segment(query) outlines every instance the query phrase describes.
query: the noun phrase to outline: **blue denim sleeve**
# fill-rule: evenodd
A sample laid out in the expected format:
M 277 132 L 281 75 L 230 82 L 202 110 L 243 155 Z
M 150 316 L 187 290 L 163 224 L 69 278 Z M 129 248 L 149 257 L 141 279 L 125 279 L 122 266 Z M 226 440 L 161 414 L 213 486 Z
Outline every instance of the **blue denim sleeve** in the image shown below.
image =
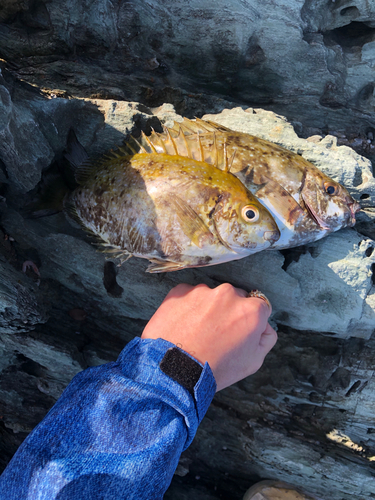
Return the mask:
M 207 362 L 194 389 L 195 398 L 184 387 L 162 372 L 159 365 L 168 349 L 175 346 L 167 341 L 136 338 L 126 346 L 116 362 L 88 369 L 75 376 L 60 398 L 44 419 L 25 440 L 0 478 L 0 500 L 81 500 L 85 498 L 92 500 L 140 500 L 161 499 L 170 483 L 182 451 L 188 447 L 215 393 L 216 383 Z

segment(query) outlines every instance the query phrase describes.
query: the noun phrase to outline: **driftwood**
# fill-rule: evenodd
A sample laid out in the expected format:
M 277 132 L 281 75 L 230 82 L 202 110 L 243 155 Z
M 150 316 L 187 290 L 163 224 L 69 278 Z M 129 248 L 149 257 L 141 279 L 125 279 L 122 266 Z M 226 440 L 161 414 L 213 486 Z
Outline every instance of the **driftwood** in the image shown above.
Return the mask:
M 306 1 L 302 11 L 294 0 L 288 2 L 289 25 L 278 2 L 232 2 L 232 10 L 221 9 L 222 17 L 215 18 L 220 7 L 204 4 L 197 10 L 190 2 L 138 3 L 139 13 L 131 3 L 122 3 L 117 14 L 111 2 L 99 14 L 94 4 L 86 11 L 78 0 L 64 3 L 66 11 L 58 11 L 54 2 L 3 2 L 0 14 L 0 56 L 5 59 L 0 80 L 0 354 L 0 468 L 4 467 L 24 438 L 42 418 L 75 374 L 86 367 L 114 360 L 125 344 L 141 331 L 170 288 L 181 282 L 214 286 L 227 281 L 238 287 L 262 289 L 273 302 L 273 321 L 279 330 L 279 341 L 259 373 L 217 394 L 190 448 L 183 455 L 166 499 L 193 498 L 197 500 L 238 499 L 253 482 L 267 478 L 291 482 L 324 499 L 371 499 L 375 494 L 373 471 L 375 456 L 374 383 L 375 250 L 374 212 L 375 186 L 370 162 L 343 143 L 371 156 L 373 152 L 373 97 L 370 85 L 373 9 L 358 1 L 356 22 L 367 26 L 362 34 L 345 32 L 356 12 L 334 2 L 328 8 L 322 1 Z M 121 266 L 96 251 L 82 231 L 70 224 L 62 213 L 36 220 L 27 219 L 22 209 L 47 171 L 64 168 L 63 154 L 70 126 L 92 157 L 120 144 L 124 137 L 182 119 L 166 101 L 174 102 L 179 113 L 191 116 L 238 107 L 208 117 L 229 127 L 265 137 L 298 152 L 345 185 L 364 208 L 354 229 L 345 229 L 311 245 L 280 252 L 266 252 L 220 266 L 156 275 L 145 274 L 146 261 L 133 258 Z M 354 76 L 357 53 L 362 56 L 362 70 L 346 87 L 339 76 L 345 70 Z M 288 25 L 288 48 L 302 51 L 298 65 L 279 40 Z M 252 103 L 287 114 L 293 124 L 272 112 L 247 107 Z M 244 42 L 231 38 L 235 21 L 240 27 Z M 202 40 L 202 28 L 214 20 L 214 27 Z M 69 12 L 75 12 L 68 28 L 65 22 Z M 274 30 L 260 29 L 273 22 Z M 185 33 L 176 21 L 182 18 Z

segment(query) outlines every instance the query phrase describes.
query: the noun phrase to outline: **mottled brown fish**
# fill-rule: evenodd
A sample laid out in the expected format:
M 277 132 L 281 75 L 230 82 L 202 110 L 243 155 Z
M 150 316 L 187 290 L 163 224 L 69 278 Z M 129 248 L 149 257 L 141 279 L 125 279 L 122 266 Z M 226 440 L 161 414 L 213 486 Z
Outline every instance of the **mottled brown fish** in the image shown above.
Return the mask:
M 269 213 L 235 176 L 206 163 L 185 157 L 156 153 L 129 154 L 124 148 L 95 163 L 85 162 L 77 171 L 75 176 L 79 186 L 65 197 L 64 204 L 67 212 L 85 228 L 100 239 L 102 249 L 124 259 L 133 256 L 149 259 L 151 263 L 146 271 L 153 272 L 173 271 L 185 268 L 206 266 L 238 259 L 267 248 L 279 238 L 277 225 Z
M 149 136 L 142 134 L 137 146 L 144 152 L 162 152 L 170 154 L 177 154 L 209 163 L 225 171 L 229 171 L 239 178 L 244 185 L 251 191 L 272 214 L 279 228 L 281 236 L 271 247 L 277 249 L 288 248 L 308 243 L 319 239 L 328 234 L 341 228 L 355 225 L 355 213 L 360 210 L 360 205 L 353 199 L 345 188 L 323 173 L 316 167 L 302 157 L 269 141 L 247 134 L 233 131 L 215 123 L 196 119 L 196 121 L 186 119 L 181 123 L 175 123 L 173 127 L 160 134 L 154 132 Z

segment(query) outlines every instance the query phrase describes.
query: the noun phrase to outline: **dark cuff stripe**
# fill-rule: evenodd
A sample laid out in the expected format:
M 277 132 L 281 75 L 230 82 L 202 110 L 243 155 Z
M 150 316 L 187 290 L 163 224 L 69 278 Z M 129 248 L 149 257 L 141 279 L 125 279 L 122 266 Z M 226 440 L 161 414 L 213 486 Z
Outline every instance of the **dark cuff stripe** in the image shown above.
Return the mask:
M 185 353 L 176 347 L 174 347 L 167 350 L 160 364 L 160 368 L 163 372 L 188 390 L 194 398 L 194 388 L 200 378 L 203 370 L 202 366 L 191 358 Z

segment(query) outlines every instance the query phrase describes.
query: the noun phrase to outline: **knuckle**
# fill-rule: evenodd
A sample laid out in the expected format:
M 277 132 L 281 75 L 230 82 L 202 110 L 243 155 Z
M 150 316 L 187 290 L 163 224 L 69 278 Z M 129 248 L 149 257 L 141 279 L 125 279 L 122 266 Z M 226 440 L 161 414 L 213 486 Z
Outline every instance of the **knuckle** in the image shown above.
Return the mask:
M 262 316 L 266 313 L 268 318 L 269 314 L 269 307 L 265 301 L 261 299 L 253 297 L 250 297 L 249 299 L 248 297 L 249 307 L 251 306 L 253 313 L 254 314 L 258 314 L 256 315 Z
M 278 339 L 278 335 L 276 331 L 274 331 L 273 334 L 273 339 L 272 337 L 273 345 L 272 347 L 277 343 Z
M 217 292 L 223 294 L 223 295 L 228 294 L 233 294 L 234 290 L 234 288 L 231 284 L 227 283 L 223 283 L 216 288 Z
M 209 289 L 208 285 L 204 284 L 205 283 L 201 283 L 199 284 L 194 286 L 194 289 Z
M 194 296 L 206 293 L 209 289 L 209 287 L 205 284 L 201 283 L 201 284 L 196 285 L 191 288 L 191 292 Z
M 250 310 L 252 314 L 260 315 L 262 312 L 265 304 L 264 303 L 264 302 L 259 299 L 253 298 L 247 298 L 248 308 Z

